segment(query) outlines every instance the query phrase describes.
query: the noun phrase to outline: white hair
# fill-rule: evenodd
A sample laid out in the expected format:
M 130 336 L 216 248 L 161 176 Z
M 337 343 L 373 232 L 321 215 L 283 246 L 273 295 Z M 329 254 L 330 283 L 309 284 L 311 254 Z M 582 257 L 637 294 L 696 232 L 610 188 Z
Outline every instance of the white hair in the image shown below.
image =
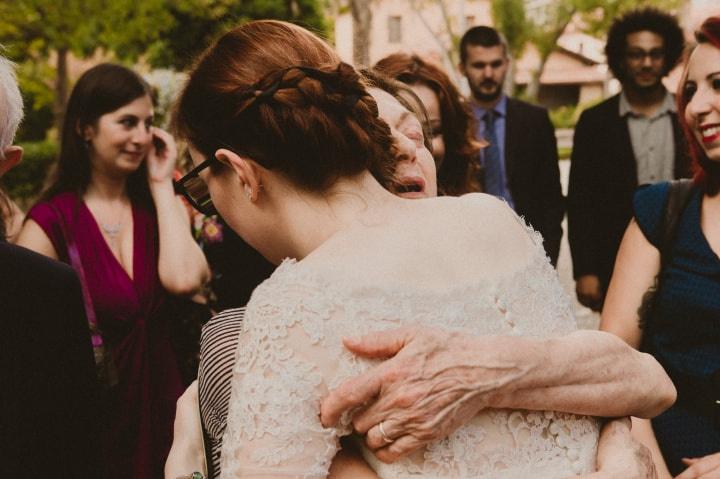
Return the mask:
M 23 100 L 18 86 L 14 63 L 0 55 L 0 159 L 3 159 L 3 153 L 5 149 L 11 145 L 13 141 L 18 128 L 23 117 Z

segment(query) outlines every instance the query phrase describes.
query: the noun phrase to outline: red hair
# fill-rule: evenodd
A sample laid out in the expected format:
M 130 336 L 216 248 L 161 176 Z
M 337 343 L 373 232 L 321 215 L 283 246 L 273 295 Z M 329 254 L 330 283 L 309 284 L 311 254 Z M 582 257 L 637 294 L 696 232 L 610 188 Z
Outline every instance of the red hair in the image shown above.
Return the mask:
M 686 137 L 693 162 L 693 169 L 695 173 L 695 182 L 703 188 L 706 194 L 713 196 L 720 192 L 720 163 L 710 160 L 702 147 L 693 133 L 685 117 L 686 108 L 689 102 L 689 98 L 685 93 L 685 86 L 687 79 L 689 62 L 687 61 L 679 84 L 677 97 L 678 107 L 678 118 L 683 131 Z M 709 44 L 720 49 L 720 16 L 714 16 L 705 20 L 695 35 L 698 44 Z
M 174 125 L 180 135 L 206 156 L 212 156 L 218 148 L 224 147 L 248 156 L 264 167 L 282 173 L 299 187 L 312 191 L 323 191 L 341 177 L 353 176 L 368 169 L 383 185 L 390 182 L 393 167 L 391 131 L 379 117 L 376 103 L 366 90 L 364 82 L 352 67 L 341 62 L 336 53 L 322 40 L 307 30 L 287 22 L 263 20 L 247 23 L 226 33 L 202 55 L 190 74 L 175 111 Z

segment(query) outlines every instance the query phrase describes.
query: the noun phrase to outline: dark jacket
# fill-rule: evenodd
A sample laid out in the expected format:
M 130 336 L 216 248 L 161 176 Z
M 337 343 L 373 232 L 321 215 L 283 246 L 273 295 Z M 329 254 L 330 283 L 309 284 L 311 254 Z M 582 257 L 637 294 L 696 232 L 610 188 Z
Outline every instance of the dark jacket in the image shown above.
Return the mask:
M 97 478 L 97 456 L 94 433 L 97 394 L 93 356 L 79 281 L 70 267 L 25 249 L 0 241 L 0 382 L 3 391 L 0 395 L 0 433 L 3 437 L 0 458 L 3 472 L 9 477 L 38 478 Z
M 508 98 L 505 139 L 505 163 L 508 182 L 517 213 L 525 218 L 527 222 L 543 236 L 545 249 L 553 264 L 557 264 L 561 239 L 563 234 L 561 225 L 564 214 L 564 199 L 560 182 L 557 147 L 554 129 L 546 109 L 517 100 Z
M 585 275 L 597 275 L 605 289 L 609 283 L 620 242 L 632 216 L 632 198 L 638 185 L 637 166 L 633 151 L 626 117 L 621 117 L 619 111 L 620 95 L 616 95 L 582 113 L 575 130 L 568 196 L 568 231 L 575 278 Z M 689 158 L 685 141 L 675 114 L 672 114 L 675 150 L 675 178 L 689 176 Z

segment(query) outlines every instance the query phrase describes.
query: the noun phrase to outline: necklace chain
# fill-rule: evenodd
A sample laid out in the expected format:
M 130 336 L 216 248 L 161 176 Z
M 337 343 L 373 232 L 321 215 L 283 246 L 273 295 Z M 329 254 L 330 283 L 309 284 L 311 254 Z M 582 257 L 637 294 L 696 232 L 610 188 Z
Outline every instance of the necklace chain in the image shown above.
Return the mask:
M 103 232 L 108 236 L 113 239 L 119 234 L 122 228 L 122 221 L 118 221 L 117 223 L 113 224 L 107 224 L 100 221 L 100 226 Z

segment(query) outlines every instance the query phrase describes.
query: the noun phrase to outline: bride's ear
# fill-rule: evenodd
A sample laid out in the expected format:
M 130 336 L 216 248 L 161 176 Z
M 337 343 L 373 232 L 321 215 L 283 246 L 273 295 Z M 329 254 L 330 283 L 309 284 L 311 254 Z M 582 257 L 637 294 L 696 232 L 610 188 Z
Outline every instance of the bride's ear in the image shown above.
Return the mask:
M 242 156 L 228 149 L 220 149 L 215 152 L 216 158 L 227 165 L 231 167 L 239 182 L 239 185 L 243 190 L 244 195 L 251 201 L 256 201 L 261 187 L 260 168 L 258 164 L 250 158 Z

